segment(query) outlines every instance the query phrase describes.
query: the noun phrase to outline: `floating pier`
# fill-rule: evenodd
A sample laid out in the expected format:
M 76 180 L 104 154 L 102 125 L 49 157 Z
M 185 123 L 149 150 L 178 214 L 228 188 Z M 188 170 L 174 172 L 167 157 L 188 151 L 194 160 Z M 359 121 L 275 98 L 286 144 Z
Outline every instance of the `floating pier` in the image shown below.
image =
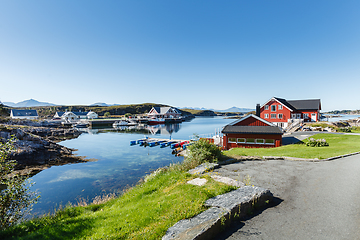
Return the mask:
M 152 138 L 147 138 L 146 136 L 146 138 L 130 141 L 130 145 L 148 146 L 151 147 L 160 146 L 160 148 L 164 148 L 170 146 L 171 149 L 173 149 L 172 153 L 178 155 L 178 153 L 186 149 L 186 147 L 192 144 L 193 143 L 188 140 L 177 140 L 171 139 L 173 140 L 168 139 Z

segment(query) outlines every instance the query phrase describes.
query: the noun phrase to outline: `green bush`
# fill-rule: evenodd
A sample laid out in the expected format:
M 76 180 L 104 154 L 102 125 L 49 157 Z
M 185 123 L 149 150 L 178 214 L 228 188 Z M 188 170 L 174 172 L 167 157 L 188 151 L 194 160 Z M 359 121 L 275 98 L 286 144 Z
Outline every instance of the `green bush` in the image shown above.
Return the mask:
M 32 205 L 36 202 L 39 197 L 35 193 L 30 191 L 29 189 L 31 185 L 26 177 L 14 174 L 14 169 L 16 162 L 12 160 L 8 160 L 9 153 L 14 150 L 13 144 L 16 139 L 12 139 L 4 143 L 0 143 L 0 184 L 6 189 L 0 190 L 0 231 L 8 228 L 15 225 L 21 221 L 30 212 Z
M 211 143 L 205 139 L 199 139 L 199 140 L 195 142 L 191 145 L 187 147 L 188 151 L 188 153 L 184 160 L 183 164 L 182 165 L 184 169 L 190 169 L 195 167 L 205 162 L 217 162 L 221 155 L 221 149 L 217 146 L 216 145 Z
M 352 129 L 348 127 L 341 127 L 337 129 L 339 130 L 337 131 L 342 132 L 351 132 Z
M 308 142 L 306 142 L 306 146 L 314 147 L 318 147 L 329 146 L 329 145 L 326 141 L 325 139 L 318 139 L 310 138 Z

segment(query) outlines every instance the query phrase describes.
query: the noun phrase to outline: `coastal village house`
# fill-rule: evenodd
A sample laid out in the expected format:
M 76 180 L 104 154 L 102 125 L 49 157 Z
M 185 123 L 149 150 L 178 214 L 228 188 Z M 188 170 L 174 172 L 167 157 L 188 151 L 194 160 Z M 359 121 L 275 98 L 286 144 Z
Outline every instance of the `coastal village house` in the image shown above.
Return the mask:
M 164 118 L 179 118 L 181 115 L 180 111 L 175 108 L 171 107 L 153 107 L 149 112 L 147 115 L 149 116 L 147 117 Z
M 10 115 L 11 118 L 14 119 L 38 119 L 39 116 L 38 115 L 37 110 L 18 110 L 12 109 Z
M 283 132 L 279 127 L 263 119 L 256 115 L 250 114 L 225 126 L 222 131 L 223 137 L 223 147 L 226 151 L 232 148 L 242 147 L 249 148 L 260 148 L 277 147 L 282 145 L 282 136 Z
M 81 119 L 91 119 L 98 118 L 98 114 L 92 111 L 88 111 L 90 112 L 56 112 L 56 113 L 53 118 L 54 119 L 58 119 L 67 122 L 73 122 L 77 121 Z
M 321 108 L 321 103 L 320 99 L 298 100 L 286 100 L 281 98 L 273 97 L 265 103 L 260 107 L 260 117 L 284 129 L 289 129 L 293 125 L 298 125 L 304 122 L 314 122 L 319 121 L 319 116 Z

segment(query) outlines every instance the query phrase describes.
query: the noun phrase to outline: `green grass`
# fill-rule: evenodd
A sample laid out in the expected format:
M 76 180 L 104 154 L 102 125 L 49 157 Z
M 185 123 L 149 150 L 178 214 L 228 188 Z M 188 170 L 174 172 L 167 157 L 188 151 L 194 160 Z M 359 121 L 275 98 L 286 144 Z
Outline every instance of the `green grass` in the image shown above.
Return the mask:
M 205 210 L 204 202 L 208 199 L 236 188 L 215 182 L 210 177 L 208 182 L 202 187 L 186 184 L 187 181 L 195 177 L 187 173 L 176 170 L 160 172 L 149 180 L 130 189 L 121 196 L 102 204 L 95 205 L 91 205 L 84 207 L 68 207 L 59 211 L 54 215 L 34 219 L 23 223 L 0 233 L 0 239 L 160 239 L 165 234 L 166 230 L 179 220 L 189 218 Z
M 352 133 L 360 133 L 360 127 L 352 127 L 351 130 Z
M 229 157 L 235 158 L 239 156 L 260 156 L 258 157 L 267 156 L 282 156 L 314 159 L 312 158 L 325 159 L 331 157 L 347 154 L 360 151 L 360 136 L 349 135 L 327 134 L 317 134 L 311 137 L 317 139 L 325 139 L 329 143 L 329 147 L 306 147 L 304 143 L 288 145 L 275 148 L 235 148 L 225 152 L 223 154 Z

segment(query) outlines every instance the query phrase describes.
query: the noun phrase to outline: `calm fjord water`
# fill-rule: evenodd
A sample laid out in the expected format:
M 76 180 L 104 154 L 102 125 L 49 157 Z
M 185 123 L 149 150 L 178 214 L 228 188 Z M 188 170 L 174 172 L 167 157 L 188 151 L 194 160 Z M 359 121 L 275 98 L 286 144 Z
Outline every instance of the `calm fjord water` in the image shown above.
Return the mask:
M 145 135 L 149 137 L 178 139 L 187 140 L 194 134 L 214 134 L 216 130 L 220 129 L 227 124 L 235 120 L 218 117 L 198 117 L 189 122 L 185 122 L 178 124 L 148 127 L 148 129 L 140 133 L 119 131 L 115 130 L 91 130 L 82 134 L 78 138 L 61 142 L 60 144 L 67 147 L 77 149 L 76 155 L 88 157 L 87 158 L 95 160 L 84 163 L 70 164 L 62 166 L 55 166 L 43 171 L 32 177 L 32 180 L 36 183 L 31 190 L 37 190 L 41 196 L 39 203 L 34 206 L 33 214 L 43 214 L 65 205 L 69 202 L 76 203 L 77 199 L 84 198 L 90 201 L 96 196 L 106 193 L 118 192 L 129 186 L 136 184 L 143 176 L 160 167 L 166 166 L 183 160 L 183 158 L 172 155 L 170 148 L 150 147 L 141 147 L 138 145 L 130 146 L 130 141 L 140 139 Z

